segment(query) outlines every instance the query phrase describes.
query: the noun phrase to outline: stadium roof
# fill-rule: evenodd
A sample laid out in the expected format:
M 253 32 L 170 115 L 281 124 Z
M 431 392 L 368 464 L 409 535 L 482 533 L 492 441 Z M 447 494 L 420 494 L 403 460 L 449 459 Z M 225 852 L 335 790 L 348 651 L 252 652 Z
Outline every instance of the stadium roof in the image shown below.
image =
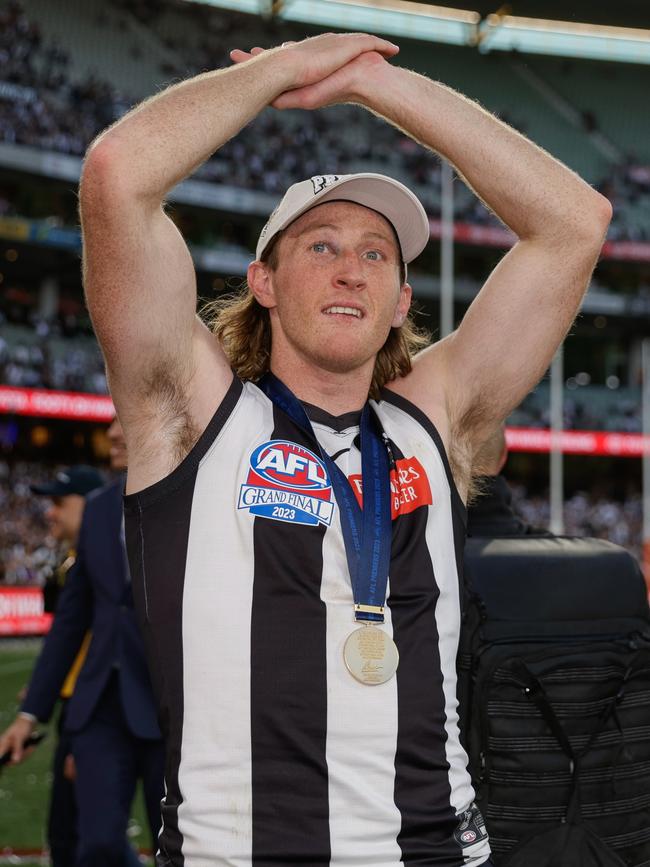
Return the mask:
M 617 0 L 616 4 L 578 0 L 567 2 L 560 0 L 514 0 L 509 4 L 498 5 L 498 0 L 459 0 L 434 4 L 423 0 L 202 0 L 205 4 L 256 14 L 273 15 L 283 20 L 306 23 L 322 27 L 380 33 L 395 37 L 476 47 L 481 52 L 510 51 L 650 64 L 650 17 L 647 0 Z
M 595 24 L 637 28 L 650 28 L 650 7 L 647 0 L 617 0 L 617 2 L 605 2 L 597 0 L 512 0 L 502 4 L 496 0 L 458 0 L 454 2 L 436 1 L 435 6 L 462 8 L 477 12 L 482 19 L 500 10 L 516 16 Z M 434 5 L 428 0 L 414 0 L 424 5 Z

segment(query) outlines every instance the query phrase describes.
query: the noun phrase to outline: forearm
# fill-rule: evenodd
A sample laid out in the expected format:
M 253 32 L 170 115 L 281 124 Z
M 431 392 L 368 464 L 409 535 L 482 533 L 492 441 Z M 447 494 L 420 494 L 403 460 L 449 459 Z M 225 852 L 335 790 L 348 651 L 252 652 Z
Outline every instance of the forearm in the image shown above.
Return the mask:
M 603 198 L 573 172 L 514 130 L 484 110 L 477 104 L 447 87 L 408 70 L 384 64 L 380 79 L 369 79 L 360 96 L 363 105 L 403 130 L 410 136 L 448 160 L 476 193 L 521 240 L 545 237 L 557 239 L 583 235 L 595 223 L 600 224 L 598 210 Z
M 97 138 L 89 150 L 83 175 L 92 173 L 88 166 L 109 164 L 117 184 L 131 196 L 161 201 L 170 189 L 190 174 L 226 142 L 235 135 L 280 93 L 291 85 L 287 67 L 274 51 L 270 51 L 248 63 L 202 74 L 170 87 L 137 106 Z

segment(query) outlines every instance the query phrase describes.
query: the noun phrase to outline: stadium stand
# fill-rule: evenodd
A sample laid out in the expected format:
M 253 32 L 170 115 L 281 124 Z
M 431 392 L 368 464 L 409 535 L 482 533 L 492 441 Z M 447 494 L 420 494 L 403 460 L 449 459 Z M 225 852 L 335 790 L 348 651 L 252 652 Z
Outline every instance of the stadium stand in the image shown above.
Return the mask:
M 638 491 L 630 491 L 624 500 L 616 500 L 605 495 L 600 491 L 577 491 L 564 502 L 564 522 L 566 535 L 589 536 L 607 539 L 628 549 L 637 559 L 641 560 L 642 534 L 642 499 Z M 549 529 L 550 515 L 548 492 L 531 495 L 522 484 L 512 485 L 514 509 L 525 521 L 538 528 Z
M 48 537 L 45 516 L 47 501 L 33 496 L 28 485 L 46 482 L 49 469 L 41 465 L 19 463 L 12 466 L 0 460 L 0 510 L 4 518 L 0 523 L 0 584 L 8 586 L 36 584 L 42 585 L 56 558 L 56 546 L 54 540 Z
M 636 433 L 641 432 L 641 394 L 638 388 L 624 387 L 614 390 L 600 385 L 588 385 L 577 389 L 573 386 L 565 389 L 563 405 L 564 417 L 564 428 L 572 430 L 600 430 Z M 548 384 L 544 383 L 531 392 L 510 417 L 510 423 L 515 426 L 538 428 L 549 428 L 550 424 Z
M 264 23 L 251 16 L 169 0 L 100 2 L 69 0 L 70 15 L 62 16 L 48 0 L 24 0 L 22 5 L 12 1 L 2 8 L 2 51 L 8 61 L 0 83 L 0 139 L 81 155 L 91 138 L 138 99 L 177 79 L 228 63 L 228 48 L 253 43 L 265 46 L 305 36 L 307 28 L 275 22 Z M 616 99 L 599 100 L 595 80 L 606 92 L 622 89 L 642 104 L 648 84 L 648 71 L 618 67 L 614 81 L 603 71 L 608 64 L 595 64 L 599 74 L 590 76 L 589 65 L 495 53 L 484 57 L 469 49 L 438 45 L 433 55 L 429 46 L 407 41 L 402 48 L 401 63 L 423 69 L 467 93 L 524 131 L 587 178 L 616 196 L 620 213 L 614 223 L 613 238 L 648 238 L 650 216 L 645 197 L 624 181 L 633 156 L 644 157 L 644 146 L 632 148 L 630 144 L 643 138 L 645 120 L 618 122 Z M 317 114 L 265 112 L 196 174 L 199 178 L 277 194 L 295 177 L 363 169 L 385 171 L 415 186 L 432 215 L 439 213 L 439 162 L 360 109 L 344 105 Z M 462 185 L 457 185 L 458 217 L 489 224 L 493 219 Z
M 48 535 L 44 515 L 47 502 L 30 494 L 29 486 L 52 477 L 53 468 L 33 463 L 19 463 L 11 465 L 0 459 L 0 510 L 6 517 L 0 524 L 0 586 L 42 584 L 56 557 L 56 545 Z M 564 504 L 565 532 L 570 535 L 591 536 L 608 539 L 627 548 L 639 559 L 641 555 L 642 505 L 640 494 L 631 489 L 624 501 L 607 496 L 603 490 L 575 491 Z M 514 510 L 527 522 L 537 527 L 548 528 L 550 520 L 548 492 L 530 493 L 523 484 L 512 484 Z
M 0 143 L 80 158 L 93 137 L 139 99 L 184 76 L 228 64 L 228 49 L 236 45 L 270 45 L 308 35 L 310 28 L 173 0 L 65 0 L 65 12 L 48 0 L 0 0 Z M 472 49 L 403 41 L 400 63 L 423 70 L 463 90 L 568 163 L 608 195 L 616 206 L 610 240 L 650 241 L 650 121 L 644 107 L 650 84 L 650 68 L 494 52 L 485 56 Z M 298 176 L 374 169 L 401 179 L 418 191 L 432 217 L 440 215 L 440 167 L 437 159 L 358 107 L 342 106 L 315 113 L 266 111 L 195 174 L 212 188 L 232 188 L 236 203 L 246 190 L 265 195 L 270 203 Z M 77 259 L 72 258 L 75 276 L 60 288 L 57 311 L 43 313 L 39 297 L 43 283 L 56 273 L 44 260 L 39 274 L 23 280 L 5 275 L 0 295 L 0 384 L 106 394 L 102 360 L 83 309 Z M 79 241 L 74 183 L 0 169 L 0 219 L 28 219 L 40 239 L 49 226 L 66 233 L 68 248 L 78 257 Z M 213 209 L 174 207 L 172 214 L 187 239 L 201 252 L 222 252 L 220 267 L 205 265 L 212 287 L 221 292 L 227 274 L 240 274 L 261 224 L 260 212 L 242 213 L 235 208 L 217 218 Z M 566 390 L 565 423 L 568 428 L 638 432 L 641 424 L 637 380 L 630 374 L 620 376 L 619 388 L 594 385 Z M 602 493 L 576 494 L 567 504 L 567 532 L 605 534 L 638 552 L 640 541 L 640 500 L 633 493 L 624 504 Z M 600 273 L 594 288 L 625 296 L 617 315 L 632 314 L 650 280 L 646 269 Z M 464 253 L 459 245 L 456 264 L 456 297 L 464 303 L 476 293 L 488 259 L 501 255 L 486 248 Z M 548 389 L 542 384 L 510 418 L 510 425 L 548 428 Z M 455 187 L 456 220 L 491 227 L 497 222 L 460 182 Z M 2 504 L 31 521 L 29 508 L 13 490 L 22 476 L 39 470 L 13 464 L 11 472 L 4 467 Z M 37 580 L 40 553 L 32 560 L 29 546 L 3 566 L 6 581 Z M 522 493 L 518 501 L 527 520 L 542 526 L 548 521 L 546 497 Z M 12 551 L 19 530 L 0 540 L 0 550 Z M 44 248 L 33 245 L 29 252 L 36 263 Z M 33 523 L 42 538 L 42 518 L 36 513 Z M 427 278 L 437 291 L 437 276 Z

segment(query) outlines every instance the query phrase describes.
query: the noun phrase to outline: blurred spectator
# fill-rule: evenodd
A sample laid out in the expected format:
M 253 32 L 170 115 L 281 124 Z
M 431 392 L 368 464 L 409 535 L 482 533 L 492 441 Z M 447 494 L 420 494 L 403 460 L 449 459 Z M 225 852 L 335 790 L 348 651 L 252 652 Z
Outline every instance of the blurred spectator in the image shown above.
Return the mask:
M 616 500 L 600 492 L 576 491 L 564 504 L 564 514 L 565 534 L 575 536 L 590 536 L 609 540 L 625 548 L 640 561 L 642 557 L 642 498 L 639 493 L 631 492 L 624 501 Z M 523 485 L 511 485 L 514 510 L 528 523 L 548 530 L 550 522 L 550 508 L 548 495 L 529 495 Z
M 36 301 L 34 293 L 21 287 L 9 286 L 4 290 L 0 306 L 0 323 L 3 327 L 0 339 L 0 384 L 28 388 L 50 388 L 60 390 L 107 394 L 107 387 L 103 359 L 92 334 L 90 323 L 79 299 L 76 305 L 61 303 L 59 316 L 52 320 L 44 319 L 34 312 Z
M 0 582 L 6 585 L 20 585 L 35 584 L 42 587 L 58 563 L 58 546 L 56 540 L 49 535 L 45 514 L 47 504 L 31 493 L 29 485 L 45 482 L 52 474 L 52 468 L 36 464 L 17 463 L 11 466 L 0 460 L 0 513 L 3 517 L 0 523 Z

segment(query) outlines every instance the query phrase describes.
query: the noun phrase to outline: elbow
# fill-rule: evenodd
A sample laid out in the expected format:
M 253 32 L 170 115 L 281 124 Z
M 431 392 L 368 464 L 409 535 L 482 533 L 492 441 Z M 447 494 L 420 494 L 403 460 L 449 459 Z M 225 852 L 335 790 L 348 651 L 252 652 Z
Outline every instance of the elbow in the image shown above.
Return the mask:
M 583 213 L 581 222 L 582 226 L 582 236 L 579 241 L 600 250 L 605 239 L 608 228 L 612 218 L 613 211 L 611 202 L 606 197 L 595 191 L 591 191 L 591 195 Z
M 128 182 L 124 170 L 125 163 L 119 153 L 115 143 L 110 137 L 105 135 L 96 140 L 89 147 L 85 156 L 80 179 L 79 190 L 79 199 L 82 212 L 89 211 L 98 207 L 104 209 Z
M 595 230 L 603 240 L 605 236 L 613 215 L 613 210 L 612 203 L 604 196 L 594 191 L 593 217 L 596 225 Z
M 612 206 L 609 200 L 596 191 L 589 190 L 589 195 L 575 202 L 573 207 L 564 214 L 564 219 L 557 222 L 554 227 L 554 236 L 553 243 L 556 249 L 560 247 L 564 250 L 566 255 L 582 259 L 586 257 L 590 260 L 601 251 L 612 216 Z

